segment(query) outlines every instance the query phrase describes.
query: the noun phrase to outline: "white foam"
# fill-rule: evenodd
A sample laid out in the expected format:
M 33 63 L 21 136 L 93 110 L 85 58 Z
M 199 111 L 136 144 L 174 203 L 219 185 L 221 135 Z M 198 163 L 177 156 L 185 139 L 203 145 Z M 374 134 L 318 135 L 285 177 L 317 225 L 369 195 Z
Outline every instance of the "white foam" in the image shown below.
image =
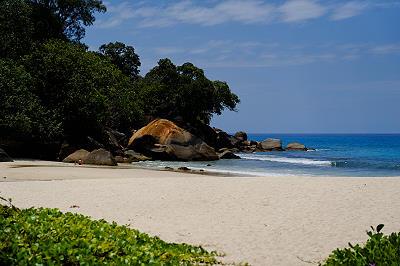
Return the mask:
M 329 161 L 314 160 L 305 158 L 292 158 L 284 157 L 264 156 L 259 156 L 241 155 L 241 158 L 244 159 L 252 160 L 267 161 L 275 162 L 288 163 L 295 164 L 310 165 L 331 166 L 331 162 Z

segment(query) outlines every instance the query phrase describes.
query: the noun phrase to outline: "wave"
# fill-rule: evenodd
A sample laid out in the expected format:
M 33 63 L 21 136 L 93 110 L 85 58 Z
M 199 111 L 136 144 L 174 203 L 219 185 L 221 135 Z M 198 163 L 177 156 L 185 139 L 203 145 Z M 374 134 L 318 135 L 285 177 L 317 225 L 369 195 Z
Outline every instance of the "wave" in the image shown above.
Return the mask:
M 332 162 L 330 161 L 315 160 L 304 158 L 293 158 L 283 157 L 257 156 L 245 155 L 241 155 L 242 160 L 243 159 L 251 160 L 266 161 L 275 162 L 286 163 L 297 164 L 306 165 L 327 166 L 332 166 Z

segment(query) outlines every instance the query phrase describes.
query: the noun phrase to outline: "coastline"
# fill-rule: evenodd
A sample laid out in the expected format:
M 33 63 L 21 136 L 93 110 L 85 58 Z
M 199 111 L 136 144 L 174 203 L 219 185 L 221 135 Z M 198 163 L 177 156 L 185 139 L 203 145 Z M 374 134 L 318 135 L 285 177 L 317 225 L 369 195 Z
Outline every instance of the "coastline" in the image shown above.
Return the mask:
M 325 258 L 334 249 L 347 246 L 348 242 L 359 243 L 368 239 L 365 230 L 380 223 L 385 224 L 384 233 L 400 231 L 400 177 L 336 177 L 298 176 L 261 177 L 255 176 L 216 176 L 211 173 L 201 174 L 143 169 L 138 168 L 82 167 L 68 164 L 37 161 L 19 161 L 12 163 L 0 163 L 0 191 L 2 196 L 11 197 L 17 207 L 27 208 L 32 206 L 58 208 L 63 211 L 79 212 L 97 219 L 102 218 L 122 224 L 129 224 L 133 227 L 171 242 L 183 242 L 203 246 L 208 249 L 225 253 L 227 262 L 248 262 L 252 265 L 308 265 L 312 262 L 316 264 Z M 69 208 L 75 204 L 80 208 Z

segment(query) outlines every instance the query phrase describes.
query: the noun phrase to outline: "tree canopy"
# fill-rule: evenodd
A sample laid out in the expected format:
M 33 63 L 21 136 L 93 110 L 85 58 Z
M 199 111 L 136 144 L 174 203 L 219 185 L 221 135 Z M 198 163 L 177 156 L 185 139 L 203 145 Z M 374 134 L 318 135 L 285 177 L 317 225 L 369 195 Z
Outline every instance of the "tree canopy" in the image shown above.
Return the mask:
M 93 24 L 95 20 L 94 12 L 105 12 L 106 8 L 101 0 L 28 0 L 29 3 L 39 11 L 44 12 L 39 14 L 44 14 L 46 15 L 40 18 L 48 18 L 47 14 L 56 19 L 47 24 L 51 27 L 56 23 L 56 27 L 60 26 L 61 32 L 70 40 L 80 41 L 85 35 L 85 26 L 89 26 Z
M 180 66 L 176 66 L 168 59 L 163 59 L 158 62 L 158 65 L 149 71 L 142 81 L 138 84 L 140 88 L 139 92 L 143 105 L 147 107 L 147 111 L 150 116 L 171 118 L 180 117 L 184 120 L 192 122 L 199 121 L 208 124 L 213 114 L 220 115 L 225 107 L 231 110 L 235 110 L 236 106 L 240 101 L 237 95 L 231 92 L 227 83 L 219 81 L 211 81 L 205 75 L 203 70 L 195 66 L 191 63 L 186 63 Z
M 95 20 L 95 12 L 104 12 L 107 10 L 100 0 L 0 0 L 0 57 L 15 58 L 29 53 L 33 46 L 44 42 L 52 38 L 66 40 L 79 41 L 85 36 L 85 27 L 93 24 Z
M 99 49 L 99 52 L 110 59 L 112 63 L 116 65 L 122 72 L 133 80 L 137 79 L 139 75 L 139 68 L 141 65 L 139 57 L 135 52 L 134 47 L 125 45 L 124 43 L 118 42 L 110 43 L 102 45 Z

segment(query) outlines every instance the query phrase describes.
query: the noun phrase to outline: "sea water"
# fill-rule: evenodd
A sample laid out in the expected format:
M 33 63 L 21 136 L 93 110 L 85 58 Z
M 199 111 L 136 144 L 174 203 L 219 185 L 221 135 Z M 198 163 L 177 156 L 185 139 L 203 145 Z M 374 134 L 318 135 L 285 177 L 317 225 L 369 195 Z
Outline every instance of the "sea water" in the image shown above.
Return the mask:
M 299 142 L 305 144 L 307 147 L 315 149 L 311 151 L 284 151 L 268 152 L 246 153 L 237 153 L 242 159 L 232 160 L 222 160 L 211 162 L 163 162 L 159 161 L 138 163 L 138 165 L 143 167 L 158 168 L 171 167 L 175 168 L 184 166 L 194 169 L 231 174 L 264 176 L 271 175 L 275 176 L 284 175 L 295 175 L 342 176 L 400 176 L 400 134 L 283 134 L 249 134 L 249 139 L 259 141 L 269 138 L 278 138 L 282 140 L 284 146 L 291 142 Z

